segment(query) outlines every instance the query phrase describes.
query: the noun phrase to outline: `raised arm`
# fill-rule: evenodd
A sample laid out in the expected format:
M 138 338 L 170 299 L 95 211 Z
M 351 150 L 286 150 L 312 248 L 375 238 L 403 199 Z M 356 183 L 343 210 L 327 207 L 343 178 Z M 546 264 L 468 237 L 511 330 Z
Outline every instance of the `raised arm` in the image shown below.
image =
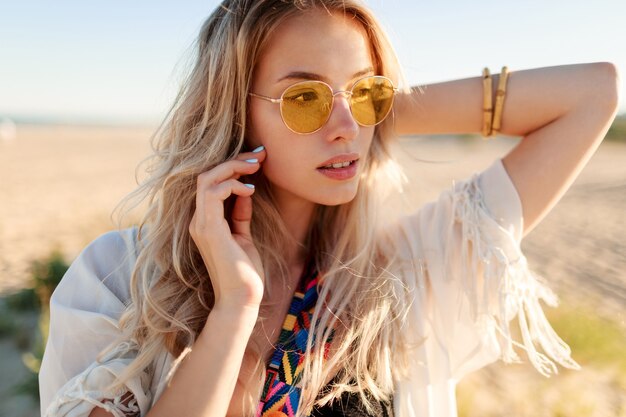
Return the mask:
M 619 78 L 617 68 L 612 63 L 600 62 L 585 64 L 567 65 L 509 72 L 500 134 L 522 136 L 523 140 L 503 158 L 503 164 L 518 192 L 522 203 L 524 222 L 524 235 L 528 234 L 552 208 L 572 184 L 603 139 L 617 113 Z M 482 125 L 483 88 L 481 76 L 422 86 L 423 94 L 415 87 L 410 95 L 398 95 L 395 107 L 395 127 L 398 135 L 474 133 L 480 134 Z M 494 97 L 500 74 L 494 76 L 493 93 Z

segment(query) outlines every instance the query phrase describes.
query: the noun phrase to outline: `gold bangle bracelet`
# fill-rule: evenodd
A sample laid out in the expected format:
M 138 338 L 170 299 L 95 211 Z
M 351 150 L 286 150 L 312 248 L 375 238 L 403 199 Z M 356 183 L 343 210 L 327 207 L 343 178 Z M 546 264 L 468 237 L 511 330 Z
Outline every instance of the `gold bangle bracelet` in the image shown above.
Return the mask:
M 507 83 L 508 79 L 508 69 L 505 65 L 500 73 L 498 88 L 496 92 L 495 104 L 495 108 L 492 125 L 492 130 L 490 136 L 494 135 L 500 131 L 502 119 L 503 109 Z
M 487 139 L 491 132 L 492 128 L 493 108 L 492 105 L 492 79 L 488 68 L 486 66 L 483 70 L 483 121 L 482 134 L 485 140 Z

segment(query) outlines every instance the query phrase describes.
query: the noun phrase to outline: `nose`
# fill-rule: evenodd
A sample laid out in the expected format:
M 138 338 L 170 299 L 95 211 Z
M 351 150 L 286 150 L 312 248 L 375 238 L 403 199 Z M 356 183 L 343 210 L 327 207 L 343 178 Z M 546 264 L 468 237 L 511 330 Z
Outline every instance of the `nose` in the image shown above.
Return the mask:
M 343 91 L 339 91 L 334 94 L 334 100 L 331 113 L 327 122 L 327 131 L 329 140 L 341 139 L 341 138 L 350 140 L 354 139 L 358 135 L 360 127 L 354 118 L 351 111 L 349 102 L 350 98 L 349 92 Z

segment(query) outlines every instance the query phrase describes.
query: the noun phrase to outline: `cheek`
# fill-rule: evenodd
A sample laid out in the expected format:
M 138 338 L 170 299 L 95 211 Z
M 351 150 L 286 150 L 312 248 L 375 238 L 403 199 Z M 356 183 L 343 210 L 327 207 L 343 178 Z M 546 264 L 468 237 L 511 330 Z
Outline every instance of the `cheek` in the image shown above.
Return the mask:
M 273 135 L 280 135 L 285 133 L 286 128 L 283 123 L 281 118 L 279 105 L 262 101 L 257 99 L 251 101 L 249 108 L 248 121 L 249 125 L 247 130 L 249 139 L 253 143 L 258 145 L 262 144 L 265 145 Z
M 292 137 L 293 133 L 285 128 L 280 119 L 278 124 L 270 118 L 265 119 L 261 113 L 253 115 L 248 137 L 251 145 L 256 146 L 263 145 L 266 150 L 266 157 L 262 164 L 262 170 L 263 174 L 270 182 L 282 185 L 286 185 L 290 178 L 299 177 L 303 174 L 303 164 L 306 153 L 302 146 L 297 146 L 299 140 L 303 139 L 300 137 Z
M 310 155 L 310 151 L 307 151 L 305 146 L 298 146 L 297 141 L 304 139 L 300 137 L 294 138 L 287 134 L 283 135 L 274 135 L 268 138 L 264 141 L 267 151 L 267 157 L 263 164 L 263 171 L 270 181 L 283 184 L 291 180 L 305 176 L 312 162 L 306 155 Z
M 257 146 L 262 144 L 266 147 L 267 156 L 263 164 L 263 170 L 270 179 L 280 175 L 284 175 L 288 172 L 292 175 L 298 175 L 298 167 L 303 168 L 303 163 L 311 151 L 303 140 L 307 138 L 290 131 L 284 124 L 281 119 L 278 105 L 263 105 L 269 103 L 254 103 L 250 108 L 248 135 L 249 142 Z

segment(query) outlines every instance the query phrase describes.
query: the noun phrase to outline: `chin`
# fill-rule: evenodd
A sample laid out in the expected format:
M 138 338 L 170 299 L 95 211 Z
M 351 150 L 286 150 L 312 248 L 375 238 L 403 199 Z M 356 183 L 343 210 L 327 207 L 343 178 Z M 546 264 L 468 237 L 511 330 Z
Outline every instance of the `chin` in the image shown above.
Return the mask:
M 319 199 L 318 199 L 317 203 L 321 205 L 328 206 L 336 206 L 349 203 L 355 199 L 356 195 L 356 189 L 347 193 L 337 193 L 336 195 L 328 194 Z

